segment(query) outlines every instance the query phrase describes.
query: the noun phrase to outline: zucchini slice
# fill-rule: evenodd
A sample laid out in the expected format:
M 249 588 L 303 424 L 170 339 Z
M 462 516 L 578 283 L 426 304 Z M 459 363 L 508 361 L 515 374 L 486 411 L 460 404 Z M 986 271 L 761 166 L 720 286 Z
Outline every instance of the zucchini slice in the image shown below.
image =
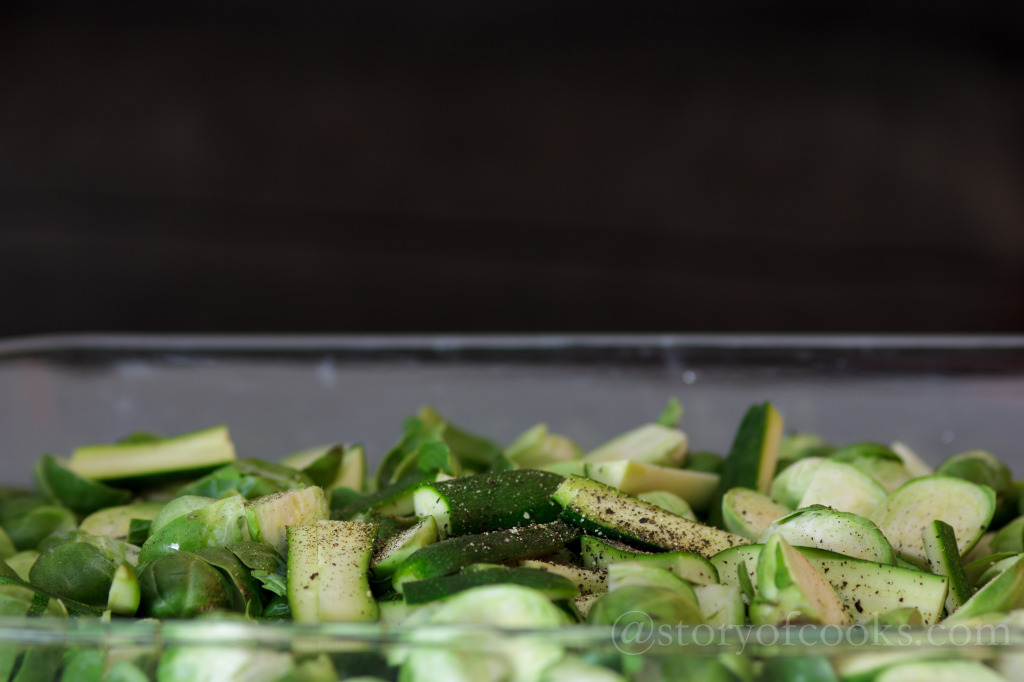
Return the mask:
M 376 580 L 390 577 L 406 559 L 418 550 L 439 540 L 438 530 L 434 517 L 428 516 L 420 520 L 417 524 L 393 537 L 380 546 L 374 553 L 371 562 L 371 571 Z
M 140 480 L 176 480 L 183 477 L 192 478 L 234 461 L 237 455 L 226 426 L 219 426 L 175 437 L 141 443 L 107 444 L 87 446 L 76 449 L 67 463 L 67 468 L 83 477 L 95 480 L 136 482 Z
M 921 534 L 937 518 L 953 526 L 960 555 L 964 556 L 979 540 L 990 524 L 996 507 L 996 495 L 991 488 L 954 477 L 932 475 L 911 480 L 893 492 L 878 512 L 878 525 L 900 556 L 923 569 L 928 565 Z
M 720 477 L 716 474 L 668 467 L 630 460 L 621 460 L 596 463 L 586 463 L 584 471 L 584 476 L 618 489 L 630 495 L 635 495 L 656 491 L 666 491 L 676 494 L 688 503 L 690 507 L 700 512 L 706 511 L 711 503 L 718 486 Z
M 392 584 L 398 592 L 402 592 L 404 583 L 452 574 L 465 566 L 476 563 L 495 563 L 516 559 L 537 557 L 551 552 L 578 538 L 580 530 L 559 521 L 552 523 L 475 535 L 466 535 L 425 546 L 414 553 L 399 566 L 392 579 Z
M 729 453 L 723 464 L 719 484 L 710 505 L 709 523 L 719 528 L 723 527 L 723 518 L 721 500 L 728 491 L 736 487 L 750 488 L 767 495 L 776 471 L 779 447 L 783 430 L 783 419 L 770 402 L 752 405 L 747 411 L 738 430 Z
M 273 546 L 283 557 L 288 555 L 286 531 L 286 527 L 310 525 L 322 520 L 327 520 L 329 514 L 327 497 L 319 486 L 310 486 L 305 488 L 293 489 L 262 496 L 245 503 L 245 512 L 250 539 Z
M 929 567 L 932 573 L 946 577 L 949 581 L 949 588 L 945 604 L 947 613 L 951 614 L 970 598 L 972 592 L 957 546 L 954 529 L 942 520 L 934 520 L 923 533 L 922 540 Z
M 941 617 L 946 597 L 948 581 L 943 577 L 916 570 L 861 560 L 825 550 L 797 547 L 798 551 L 810 560 L 820 570 L 840 596 L 847 611 L 857 623 L 869 622 L 876 616 L 901 608 L 917 608 L 926 624 L 934 624 Z M 740 584 L 740 572 L 749 578 L 756 577 L 761 545 L 752 545 L 730 549 L 710 558 L 723 584 Z
M 319 521 L 314 524 L 288 527 L 288 571 L 287 594 L 294 620 L 301 622 L 345 622 L 377 620 L 380 612 L 369 588 L 368 571 L 375 535 L 372 525 L 358 522 Z
M 612 565 L 619 562 L 638 562 L 666 569 L 694 584 L 713 584 L 719 581 L 718 573 L 713 564 L 706 558 L 696 553 L 681 551 L 654 553 L 641 552 L 613 541 L 586 536 L 581 539 L 581 556 L 587 569 L 606 570 Z
M 451 536 L 475 534 L 555 521 L 562 510 L 550 497 L 564 479 L 556 474 L 538 470 L 512 470 L 461 477 L 445 481 L 425 483 L 418 487 L 413 496 L 414 510 L 417 516 L 433 516 L 441 539 Z
M 562 519 L 571 522 L 590 534 L 622 540 L 641 548 L 658 551 L 690 551 L 707 557 L 733 546 L 748 544 L 749 540 L 719 529 L 693 522 L 669 513 L 654 505 L 642 501 L 596 481 L 579 477 L 569 477 L 559 487 L 553 496 L 554 500 L 563 506 Z
M 607 591 L 607 582 L 608 576 L 606 572 L 592 569 L 531 559 L 520 561 L 519 565 L 524 568 L 530 568 L 549 572 L 563 577 L 571 581 L 579 590 L 580 594 L 600 593 Z

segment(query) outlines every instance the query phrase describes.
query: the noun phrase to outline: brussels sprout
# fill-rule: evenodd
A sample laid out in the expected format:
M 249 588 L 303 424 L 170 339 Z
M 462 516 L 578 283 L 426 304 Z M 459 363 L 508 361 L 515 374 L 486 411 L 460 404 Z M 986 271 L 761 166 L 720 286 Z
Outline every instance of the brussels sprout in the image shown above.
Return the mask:
M 589 463 L 598 463 L 628 460 L 640 463 L 676 468 L 680 467 L 685 461 L 688 450 L 688 439 L 685 433 L 678 429 L 665 427 L 658 424 L 649 423 L 619 435 L 585 454 L 583 459 Z
M 40 554 L 37 550 L 24 550 L 13 555 L 6 560 L 7 566 L 16 573 L 19 578 L 25 582 L 29 582 L 29 574 L 32 566 Z
M 759 679 L 764 682 L 801 682 L 807 680 L 817 682 L 839 682 L 839 678 L 828 658 L 821 656 L 770 656 L 765 660 L 761 675 Z
M 620 674 L 604 666 L 587 662 L 578 658 L 567 656 L 552 666 L 546 669 L 538 682 L 627 682 L 626 678 Z
M 143 614 L 157 618 L 187 618 L 216 609 L 229 608 L 231 604 L 231 588 L 227 580 L 218 569 L 212 566 L 200 556 L 188 551 L 178 551 L 163 556 L 147 564 L 138 575 L 141 598 L 140 609 Z
M 101 648 L 85 648 L 83 649 L 73 649 L 65 652 L 63 659 L 63 669 L 61 673 L 60 682 L 102 682 L 104 678 L 103 674 L 106 666 L 106 651 Z
M 688 455 L 683 468 L 689 470 L 710 473 L 720 473 L 724 462 L 724 457 L 717 453 L 706 451 L 698 451 Z
M 1005 612 L 1024 607 L 1024 555 L 1017 555 L 996 564 L 993 568 L 999 568 L 998 573 L 990 579 L 977 591 L 954 613 L 946 619 L 945 623 L 961 622 L 969 618 L 995 612 Z
M 636 585 L 670 589 L 675 591 L 697 606 L 697 598 L 690 583 L 669 570 L 637 561 L 618 561 L 607 567 L 607 588 L 609 592 L 615 592 L 627 586 Z
M 140 503 L 114 506 L 96 511 L 83 519 L 79 525 L 81 531 L 94 535 L 108 536 L 122 540 L 128 539 L 132 520 L 152 520 L 165 505 L 158 502 L 144 502 Z
M 50 504 L 49 500 L 44 496 L 20 490 L 9 490 L 0 495 L 0 525 L 5 525 L 9 520 L 23 515 L 35 508 Z
M 777 474 L 771 484 L 769 492 L 770 498 L 780 505 L 793 509 L 797 508 L 807 489 L 816 470 L 825 460 L 820 457 L 808 457 L 799 460 Z
M 53 546 L 42 553 L 31 568 L 29 575 L 31 583 L 50 594 L 97 607 L 106 608 L 114 574 L 122 562 L 113 557 L 110 553 L 91 543 L 69 541 Z
M 157 682 L 275 682 L 291 673 L 295 664 L 290 654 L 266 649 L 190 646 L 169 648 L 160 659 L 157 670 Z
M 53 503 L 66 507 L 81 515 L 87 515 L 102 508 L 125 504 L 131 499 L 132 495 L 130 491 L 114 489 L 102 483 L 88 479 L 70 470 L 51 455 L 44 455 L 37 463 L 35 469 L 35 478 L 39 487 Z
M 164 504 L 155 515 L 151 517 L 149 533 L 151 535 L 156 533 L 170 522 L 178 518 L 216 502 L 215 498 L 197 495 L 182 495 L 171 500 Z
M 662 680 L 685 680 L 689 682 L 742 682 L 750 677 L 745 677 L 737 672 L 737 666 L 732 656 L 715 658 L 709 657 L 683 656 L 651 656 L 656 661 Z M 773 682 L 805 682 L 809 679 L 818 682 L 815 678 L 790 677 L 786 678 L 768 678 L 763 676 L 758 678 L 759 682 L 765 682 L 769 679 Z M 829 682 L 827 678 L 821 678 L 822 682 Z M 747 660 L 740 658 L 741 662 Z
M 389 662 L 396 664 L 408 659 L 400 674 L 400 680 L 415 674 L 414 680 L 463 679 L 446 677 L 449 668 L 440 669 L 430 678 L 430 657 L 421 658 L 419 652 L 435 650 L 455 653 L 455 648 L 440 646 L 436 636 L 431 637 L 429 626 L 444 624 L 479 624 L 502 628 L 535 628 L 556 627 L 568 624 L 571 618 L 544 595 L 525 587 L 510 584 L 474 588 L 458 593 L 450 598 L 416 610 L 404 624 L 411 627 L 421 625 L 412 638 L 423 637 L 430 646 L 415 646 L 411 649 L 396 649 L 389 652 Z M 487 675 L 502 673 L 501 680 L 535 680 L 542 671 L 564 655 L 564 647 L 538 640 L 510 639 L 489 632 L 483 627 L 481 633 L 459 642 L 459 657 L 437 661 L 438 665 L 450 666 L 453 674 L 467 674 L 462 666 L 466 664 L 482 677 L 469 677 L 470 680 L 488 680 Z M 462 658 L 461 651 L 481 656 L 480 661 Z M 488 659 L 494 664 L 484 664 Z
M 587 617 L 587 623 L 596 624 L 615 625 L 625 633 L 631 633 L 642 636 L 652 634 L 643 628 L 655 628 L 659 625 L 700 624 L 704 623 L 704 618 L 696 601 L 682 595 L 678 590 L 668 587 L 653 587 L 649 585 L 634 584 L 624 586 L 597 599 L 591 607 Z
M 0 527 L 0 560 L 8 558 L 16 553 L 17 549 L 10 537 L 2 527 Z
M 795 622 L 846 625 L 851 624 L 851 617 L 845 612 L 839 596 L 820 571 L 806 558 L 795 549 L 779 534 L 772 534 L 766 540 L 759 556 L 757 568 L 757 593 L 750 603 L 750 618 L 754 625 L 775 625 Z
M 11 678 L 11 682 L 26 682 L 47 681 L 55 678 L 62 661 L 62 647 L 37 645 L 29 647 L 25 652 L 15 675 Z
M 149 537 L 151 533 L 151 520 L 139 519 L 134 518 L 129 520 L 127 540 L 130 543 L 141 547 Z
M 780 470 L 799 460 L 809 457 L 826 457 L 836 450 L 835 446 L 827 443 L 819 435 L 808 433 L 794 433 L 783 436 L 780 442 L 778 457 L 778 466 Z
M 267 619 L 291 619 L 291 609 L 286 594 L 279 594 L 274 597 L 263 607 L 262 618 Z
M 473 472 L 499 471 L 511 469 L 512 465 L 504 455 L 502 448 L 487 438 L 469 432 L 453 424 L 442 416 L 432 407 L 428 405 L 422 407 L 417 411 L 416 418 L 407 422 L 419 421 L 424 429 L 435 429 L 451 453 L 456 465 L 445 473 L 460 475 L 460 468 L 466 469 L 466 473 Z
M 54 599 L 30 585 L 12 581 L 8 578 L 0 578 L 0 616 L 38 616 L 42 615 L 64 617 L 68 617 L 68 611 L 60 600 Z
M 272 547 L 263 543 L 252 541 L 233 543 L 226 546 L 248 568 L 255 571 L 262 571 L 284 575 L 286 570 L 286 565 L 283 556 Z
M 554 463 L 582 459 L 582 450 L 572 440 L 564 436 L 550 433 L 546 424 L 539 424 L 524 432 L 513 441 L 504 451 L 505 457 L 519 468 L 542 468 Z
M 48 505 L 42 505 L 33 507 L 23 514 L 7 520 L 3 524 L 4 529 L 19 550 L 32 549 L 37 547 L 41 541 L 52 533 L 75 529 L 76 525 L 75 517 L 71 511 L 65 508 Z
M 996 553 L 1019 553 L 1024 552 L 1024 515 L 1009 522 L 994 535 L 989 545 L 989 554 Z
M 248 540 L 243 499 L 241 495 L 235 495 L 218 501 L 172 520 L 151 535 L 142 547 L 139 558 L 139 563 L 146 563 L 174 551 L 194 551 L 204 547 L 225 546 L 232 543 Z
M 250 571 L 251 577 L 261 583 L 263 589 L 275 595 L 286 596 L 286 564 L 282 556 L 273 548 L 265 544 L 251 541 L 231 544 L 228 548 Z
M 6 578 L 13 581 L 21 581 L 20 577 L 15 570 L 8 565 L 4 559 L 0 558 L 0 579 Z
M 830 456 L 832 460 L 848 463 L 867 473 L 885 488 L 886 492 L 891 493 L 912 478 L 905 466 L 901 457 L 889 447 L 878 443 L 865 442 L 846 446 L 833 452 Z
M 400 678 L 403 682 L 434 682 L 439 679 L 448 682 L 503 682 L 512 679 L 508 663 L 491 652 L 456 650 L 444 647 L 431 648 L 416 647 L 402 667 Z
M 238 494 L 247 499 L 251 499 L 276 492 L 305 487 L 313 484 L 312 480 L 305 474 L 286 466 L 254 459 L 241 459 L 222 467 L 204 477 L 184 486 L 179 489 L 179 495 L 196 495 L 217 498 Z
M 347 487 L 361 492 L 365 484 L 366 466 L 365 454 L 361 445 L 344 446 L 340 445 L 315 447 L 283 458 L 279 463 L 297 469 L 310 478 L 314 485 L 318 485 L 326 491 L 339 486 Z
M 113 664 L 107 672 L 102 682 L 149 682 L 149 678 L 143 670 L 139 666 L 132 662 L 127 660 L 121 660 Z
M 1015 515 L 1016 492 L 1010 468 L 986 450 L 971 450 L 948 458 L 935 470 L 936 474 L 961 478 L 979 484 L 987 485 L 995 491 L 997 499 L 997 505 L 992 524 L 997 527 Z
M 216 568 L 222 571 L 232 588 L 232 609 L 244 613 L 248 616 L 253 618 L 260 617 L 262 610 L 262 602 L 257 583 L 251 575 L 249 570 L 241 560 L 232 552 L 223 546 L 198 549 L 195 553 Z
M 339 675 L 330 657 L 324 654 L 297 662 L 295 669 L 288 675 L 278 682 L 336 682 L 341 679 L 345 679 L 349 682 L 385 682 L 382 678 L 363 676 L 352 677 Z

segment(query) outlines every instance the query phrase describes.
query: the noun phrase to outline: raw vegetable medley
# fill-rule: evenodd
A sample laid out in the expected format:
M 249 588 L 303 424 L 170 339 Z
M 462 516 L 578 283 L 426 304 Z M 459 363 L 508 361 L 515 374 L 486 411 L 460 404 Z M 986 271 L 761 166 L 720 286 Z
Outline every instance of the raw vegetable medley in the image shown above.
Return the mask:
M 119 618 L 293 621 L 304 623 L 371 622 L 422 629 L 469 622 L 482 628 L 551 629 L 576 623 L 623 626 L 785 626 L 801 625 L 918 628 L 936 624 L 1024 624 L 1024 499 L 1007 466 L 982 449 L 951 456 L 934 471 L 905 446 L 864 443 L 836 447 L 811 434 L 784 435 L 782 418 L 770 403 L 754 404 L 743 417 L 728 455 L 691 451 L 679 423 L 683 409 L 674 399 L 659 418 L 584 454 L 572 440 L 537 424 L 505 448 L 453 425 L 428 406 L 404 422 L 401 438 L 371 474 L 360 445 L 334 445 L 298 452 L 276 463 L 238 457 L 225 427 L 168 438 L 137 432 L 114 444 L 80 447 L 69 458 L 41 457 L 36 468 L 37 491 L 3 489 L 0 499 L 0 615 L 110 620 Z M 201 647 L 169 647 L 164 652 L 106 657 L 101 649 L 66 647 L 60 655 L 35 655 L 33 647 L 0 644 L 0 680 L 326 680 L 349 679 L 554 681 L 652 679 L 970 680 L 974 682 L 1012 678 L 1014 656 L 981 661 L 953 650 L 837 656 L 785 656 L 759 661 L 743 655 L 694 656 L 692 650 L 646 657 L 617 652 L 573 652 L 554 644 L 518 642 L 514 648 L 467 651 L 439 645 L 363 653 L 256 650 L 237 656 Z

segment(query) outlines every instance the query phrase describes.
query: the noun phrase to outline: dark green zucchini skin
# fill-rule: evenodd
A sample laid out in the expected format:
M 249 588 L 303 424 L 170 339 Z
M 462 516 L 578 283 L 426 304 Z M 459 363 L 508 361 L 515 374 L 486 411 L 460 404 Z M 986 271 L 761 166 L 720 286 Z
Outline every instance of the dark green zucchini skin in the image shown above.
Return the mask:
M 447 502 L 450 514 L 449 527 L 441 532 L 450 536 L 476 534 L 538 524 L 549 523 L 557 520 L 562 508 L 550 498 L 564 478 L 546 471 L 524 469 L 481 474 L 426 484 Z
M 499 563 L 512 560 L 540 556 L 557 550 L 580 537 L 581 532 L 578 528 L 558 521 L 551 523 L 480 534 L 460 536 L 426 546 L 415 552 L 399 567 L 394 576 L 396 586 L 406 582 L 449 575 L 458 572 L 462 567 L 476 563 Z
M 778 416 L 770 402 L 752 405 L 746 412 L 736 434 L 728 455 L 721 465 L 719 485 L 710 505 L 708 523 L 719 528 L 724 528 L 722 500 L 726 492 L 735 487 L 742 487 L 764 492 L 760 486 L 761 479 L 767 464 L 772 468 L 770 478 L 774 476 L 777 454 L 777 442 L 769 460 L 771 430 L 770 426 L 773 416 Z
M 470 572 L 405 583 L 404 588 L 404 598 L 407 604 L 416 605 L 438 600 L 474 587 L 499 584 L 515 584 L 541 591 L 554 600 L 569 599 L 579 595 L 579 589 L 565 577 L 537 569 L 523 568 L 503 569 Z

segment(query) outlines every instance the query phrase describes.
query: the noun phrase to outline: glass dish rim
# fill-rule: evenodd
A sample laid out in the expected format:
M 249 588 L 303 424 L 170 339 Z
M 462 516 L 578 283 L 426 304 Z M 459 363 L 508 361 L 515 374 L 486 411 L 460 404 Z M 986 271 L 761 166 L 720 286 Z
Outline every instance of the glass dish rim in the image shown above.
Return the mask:
M 780 349 L 862 350 L 866 349 L 917 350 L 1024 350 L 1024 334 L 816 334 L 714 333 L 522 333 L 451 334 L 447 333 L 329 334 L 308 333 L 288 334 L 265 334 L 119 333 L 79 333 L 20 336 L 0 339 L 0 361 L 21 356 L 73 350 L 207 352 L 240 351 L 375 351 L 429 350 L 439 352 L 474 350 L 489 351 L 525 350 L 544 351 L 611 348 L 717 348 L 725 350 Z
M 881 636 L 869 626 L 795 625 L 790 628 L 772 627 L 772 642 L 764 641 L 765 626 L 714 627 L 706 626 L 672 626 L 663 639 L 629 640 L 629 631 L 603 625 L 574 624 L 553 628 L 508 628 L 479 624 L 433 624 L 429 627 L 393 625 L 384 623 L 297 623 L 290 621 L 245 621 L 238 618 L 208 618 L 173 620 L 124 619 L 0 616 L 0 644 L 123 647 L 293 647 L 297 650 L 311 646 L 326 652 L 350 651 L 355 647 L 384 649 L 446 646 L 454 650 L 475 650 L 492 645 L 497 648 L 511 641 L 534 642 L 579 649 L 616 649 L 622 653 L 670 655 L 686 650 L 688 655 L 709 656 L 736 652 L 763 657 L 819 655 L 832 657 L 855 653 L 935 651 L 973 651 L 989 656 L 1024 653 L 1024 626 L 995 623 L 921 627 L 892 626 Z M 1002 641 L 994 641 L 997 631 Z

